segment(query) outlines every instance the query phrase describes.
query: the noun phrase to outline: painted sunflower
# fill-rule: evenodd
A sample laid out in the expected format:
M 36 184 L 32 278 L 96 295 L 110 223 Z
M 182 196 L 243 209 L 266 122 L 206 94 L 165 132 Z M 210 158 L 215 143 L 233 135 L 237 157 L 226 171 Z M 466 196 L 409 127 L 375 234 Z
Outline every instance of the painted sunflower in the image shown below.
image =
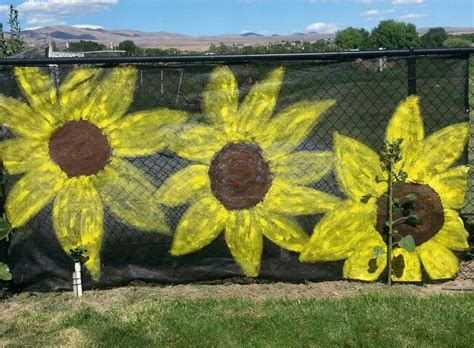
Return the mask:
M 394 184 L 394 197 L 405 197 L 410 193 L 416 193 L 415 209 L 411 212 L 421 218 L 422 224 L 414 227 L 402 223 L 395 226 L 401 236 L 412 235 L 416 243 L 416 251 L 411 253 L 401 248 L 395 248 L 393 252 L 394 275 L 393 279 L 397 281 L 414 282 L 422 280 L 421 263 L 431 279 L 451 279 L 459 272 L 459 262 L 452 250 L 457 251 L 467 250 L 468 246 L 467 240 L 468 234 L 457 211 L 462 208 L 467 187 L 468 166 L 462 165 L 452 167 L 462 154 L 468 139 L 468 123 L 454 124 L 438 131 L 425 138 L 423 122 L 420 112 L 419 99 L 413 96 L 401 103 L 390 120 L 386 133 L 386 141 L 393 141 L 402 138 L 401 150 L 402 160 L 397 163 L 396 170 L 403 170 L 407 175 L 407 181 Z M 386 266 L 386 255 L 374 257 L 374 247 L 378 246 L 387 251 L 382 235 L 387 213 L 385 191 L 387 185 L 376 178 L 385 178 L 378 154 L 358 141 L 335 133 L 334 148 L 337 159 L 336 169 L 341 188 L 349 199 L 333 212 L 326 215 L 316 227 L 310 241 L 300 256 L 300 260 L 306 262 L 337 260 L 346 259 L 342 273 L 345 278 L 368 281 L 376 281 Z M 361 197 L 369 193 L 375 197 L 366 204 L 361 203 Z M 395 215 L 395 219 L 402 215 Z
M 335 102 L 331 100 L 296 103 L 272 117 L 284 75 L 282 67 L 275 69 L 262 81 L 254 85 L 239 105 L 239 91 L 235 77 L 228 67 L 223 66 L 215 69 L 203 94 L 202 111 L 207 124 L 188 124 L 177 136 L 176 142 L 171 147 L 179 156 L 197 162 L 172 175 L 157 191 L 157 197 L 168 206 L 190 205 L 177 226 L 170 254 L 177 256 L 192 253 L 210 244 L 224 230 L 225 240 L 234 258 L 246 275 L 254 277 L 259 274 L 263 245 L 263 235 L 282 248 L 297 252 L 301 251 L 309 238 L 292 216 L 325 212 L 332 209 L 339 200 L 335 197 L 304 186 L 318 181 L 331 169 L 332 157 L 330 152 L 293 151 L 308 135 L 322 114 Z
M 103 205 L 107 206 L 110 211 L 125 222 L 140 229 L 165 233 L 169 232 L 162 210 L 157 206 L 153 196 L 154 187 L 140 171 L 122 157 L 146 156 L 162 150 L 167 146 L 169 129 L 185 121 L 186 113 L 162 109 L 142 111 L 124 116 L 132 102 L 136 80 L 136 71 L 133 67 L 112 68 L 109 72 L 99 69 L 74 69 L 57 89 L 46 73 L 39 68 L 15 68 L 15 74 L 20 87 L 29 104 L 10 97 L 0 96 L 0 122 L 11 129 L 17 137 L 0 142 L 1 158 L 6 169 L 11 174 L 25 173 L 12 188 L 8 195 L 5 208 L 8 219 L 14 228 L 25 224 L 54 198 L 53 223 L 57 238 L 66 252 L 81 245 L 87 248 L 89 259 L 86 265 L 93 278 L 98 279 L 100 272 L 100 251 L 103 234 Z

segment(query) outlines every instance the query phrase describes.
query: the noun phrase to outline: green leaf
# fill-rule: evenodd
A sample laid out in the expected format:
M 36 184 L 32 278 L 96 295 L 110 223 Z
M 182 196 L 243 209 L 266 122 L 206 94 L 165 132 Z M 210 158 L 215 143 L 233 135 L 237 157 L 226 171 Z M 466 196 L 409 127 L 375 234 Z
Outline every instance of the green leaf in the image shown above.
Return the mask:
M 416 246 L 414 237 L 412 235 L 408 235 L 403 237 L 397 242 L 398 246 L 406 250 L 411 253 L 415 252 L 415 248 Z
M 363 196 L 362 197 L 360 200 L 361 203 L 366 204 L 367 204 L 369 200 L 373 197 L 371 194 L 367 194 Z
M 8 265 L 5 264 L 0 262 L 0 280 L 8 281 L 12 279 L 12 276 L 9 269 Z
M 408 216 L 405 222 L 407 224 L 410 226 L 415 227 L 422 224 L 422 222 L 420 218 L 417 215 L 413 214 Z
M 6 237 L 11 230 L 11 226 L 5 219 L 0 217 L 0 240 Z
M 415 193 L 408 193 L 410 194 L 406 195 L 406 199 L 407 198 L 409 202 L 414 202 L 416 200 L 417 196 Z
M 380 246 L 376 246 L 373 248 L 374 256 L 377 258 L 384 254 L 385 252 L 384 248 Z

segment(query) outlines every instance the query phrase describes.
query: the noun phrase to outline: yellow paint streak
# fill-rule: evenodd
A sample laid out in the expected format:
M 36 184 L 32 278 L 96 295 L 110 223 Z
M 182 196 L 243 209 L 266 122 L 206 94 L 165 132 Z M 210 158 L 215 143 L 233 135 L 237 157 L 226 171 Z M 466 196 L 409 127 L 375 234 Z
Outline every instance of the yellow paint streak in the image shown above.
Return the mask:
M 308 215 L 326 212 L 335 209 L 341 200 L 337 197 L 311 188 L 288 184 L 283 179 L 275 178 L 270 189 L 261 205 L 269 210 L 289 215 Z
M 203 94 L 202 109 L 204 116 L 210 123 L 219 126 L 230 129 L 235 128 L 235 121 L 239 96 L 239 92 L 236 80 L 231 70 L 226 66 L 221 66 L 214 69 L 210 76 L 209 81 Z
M 284 69 L 279 67 L 270 72 L 265 78 L 264 80 L 254 84 L 239 107 L 238 112 L 238 125 L 237 129 L 242 132 L 250 134 L 254 137 L 258 137 L 261 133 L 262 129 L 268 121 L 273 113 L 278 97 L 282 83 L 284 74 Z
M 368 239 L 373 238 L 376 240 L 379 238 L 378 233 L 374 228 L 376 220 L 376 208 L 373 202 L 369 202 L 367 205 L 346 201 L 339 206 L 332 212 L 327 214 L 323 218 L 315 227 L 309 242 L 299 257 L 301 262 L 310 262 L 340 260 L 346 259 L 355 251 L 362 247 L 364 242 Z
M 459 271 L 459 262 L 455 254 L 446 247 L 432 239 L 415 248 L 429 277 L 434 280 L 451 279 L 455 277 Z
M 98 190 L 105 205 L 107 205 L 114 214 L 130 225 L 147 231 L 151 231 L 169 234 L 169 228 L 166 222 L 165 216 L 153 195 L 156 188 L 152 185 L 144 174 L 127 161 L 117 158 L 112 158 L 110 164 L 102 171 L 95 176 L 91 177 L 94 185 Z
M 433 188 L 439 195 L 445 208 L 460 209 L 464 206 L 465 196 L 468 186 L 468 175 L 469 167 L 462 165 L 450 169 L 440 174 L 427 178 L 427 184 Z
M 0 143 L 0 157 L 8 173 L 12 175 L 27 172 L 36 169 L 49 161 L 49 151 L 47 142 L 21 138 L 14 138 L 16 139 L 5 140 Z
M 469 235 L 464 226 L 464 224 L 457 211 L 450 209 L 444 209 L 444 215 L 445 219 L 444 224 L 442 228 L 432 239 L 438 243 L 450 249 L 458 251 L 464 251 L 469 249 L 468 239 Z
M 423 149 L 420 156 L 413 162 L 410 172 L 416 173 L 416 180 L 422 181 L 426 180 L 430 177 L 445 171 L 456 162 L 461 155 L 468 141 L 469 129 L 469 125 L 467 122 L 453 125 L 444 128 L 426 138 L 423 143 Z
M 419 105 L 419 97 L 415 96 L 410 96 L 403 101 L 398 107 L 389 122 L 386 133 L 386 140 L 392 142 L 398 139 L 403 139 L 401 146 L 401 151 L 402 161 L 398 162 L 396 169 L 399 170 L 403 168 L 410 175 L 410 168 L 409 164 L 415 159 L 421 149 L 423 138 L 424 140 L 424 128 Z
M 65 79 L 59 88 L 59 103 L 61 107 L 61 116 L 64 121 L 69 120 L 78 120 L 85 117 L 90 113 L 90 109 L 93 105 L 90 103 L 89 96 L 96 87 L 99 82 L 99 78 L 104 70 L 102 69 L 86 68 L 88 69 L 74 69 Z
M 264 150 L 270 159 L 274 155 L 284 153 L 288 153 L 295 149 L 309 134 L 317 122 L 325 111 L 335 104 L 335 100 L 326 100 L 318 102 L 309 102 L 305 101 L 296 103 L 276 115 L 269 121 L 267 126 L 263 127 L 256 135 L 257 142 Z
M 392 274 L 392 280 L 399 282 L 418 282 L 422 280 L 421 266 L 419 258 L 416 252 L 411 253 L 406 250 L 402 248 L 393 248 L 392 266 L 394 270 Z M 399 268 L 404 270 L 401 273 L 400 277 L 396 276 L 400 274 L 397 271 L 397 267 L 401 267 Z M 386 255 L 382 255 L 382 257 L 386 257 Z
M 344 192 L 354 201 L 359 202 L 362 197 L 367 194 L 371 194 L 377 197 L 385 191 L 385 184 L 382 182 L 377 184 L 376 177 L 383 178 L 384 174 L 380 166 L 379 156 L 372 150 L 368 147 L 354 139 L 335 133 L 334 136 L 334 149 L 337 160 L 336 169 L 340 185 Z
M 56 197 L 53 209 L 53 222 L 57 237 L 65 252 L 69 255 L 71 250 L 79 246 L 83 246 L 88 250 L 86 255 L 90 258 L 85 264 L 91 275 L 94 280 L 98 280 L 100 273 L 100 251 L 102 243 L 103 233 L 103 206 L 99 195 L 93 186 L 92 186 L 88 177 L 80 177 L 78 178 L 70 179 L 66 185 L 61 189 Z
M 28 100 L 32 108 L 44 118 L 49 124 L 53 125 L 57 122 L 58 108 L 57 91 L 46 71 L 38 67 L 16 67 L 14 71 L 16 78 L 23 93 Z
M 20 227 L 26 223 L 42 209 L 47 204 L 51 201 L 56 194 L 63 186 L 67 178 L 54 164 L 45 164 L 39 168 L 33 170 L 22 176 L 9 192 L 5 206 L 7 217 L 13 227 Z
M 100 81 L 96 83 L 96 88 L 90 94 L 88 98 L 84 100 L 84 104 L 77 105 L 78 108 L 83 110 L 83 118 L 90 121 L 101 128 L 106 128 L 122 117 L 128 110 L 133 100 L 136 83 L 136 68 L 129 66 L 125 67 L 112 68 Z
M 191 165 L 174 174 L 165 181 L 155 194 L 156 199 L 166 205 L 173 207 L 178 206 L 190 201 L 195 196 L 197 196 L 203 193 L 203 188 L 208 187 L 210 185 L 208 173 L 209 167 L 205 165 Z
M 187 159 L 209 164 L 214 155 L 226 144 L 227 140 L 223 131 L 207 125 L 190 125 L 184 126 L 183 130 L 178 133 L 175 141 L 170 143 L 170 148 L 180 156 Z
M 26 138 L 41 140 L 46 140 L 51 135 L 53 128 L 50 123 L 29 106 L 13 98 L 0 95 L 0 123 L 11 129 L 16 134 Z
M 258 276 L 260 268 L 263 245 L 263 241 L 261 229 L 256 220 L 253 212 L 246 210 L 236 210 L 230 212 L 225 229 L 225 238 L 230 251 L 237 263 L 248 278 Z
M 344 264 L 343 271 L 343 278 L 350 279 L 368 281 L 376 281 L 385 268 L 387 258 L 385 253 L 376 258 L 374 252 L 374 247 L 382 247 L 386 252 L 386 247 L 380 235 L 377 237 L 374 233 L 373 237 L 363 242 L 361 241 L 358 247 L 347 259 Z
M 228 214 L 224 207 L 220 204 L 211 196 L 204 196 L 187 210 L 184 214 L 178 225 L 174 236 L 173 243 L 170 253 L 175 256 L 184 255 L 197 251 L 210 244 L 213 240 L 217 238 L 224 228 L 227 220 Z
M 123 157 L 128 157 L 147 156 L 164 150 L 170 142 L 174 140 L 178 126 L 185 122 L 187 115 L 185 112 L 177 111 L 163 108 L 161 109 L 149 110 L 135 113 L 127 116 L 114 123 L 110 132 L 107 128 L 105 131 L 107 134 L 115 155 Z
M 267 216 L 264 215 L 256 216 L 256 221 L 253 223 L 258 225 L 264 235 L 277 245 L 283 248 L 296 252 L 301 252 L 309 240 L 309 238 L 302 228 L 293 218 L 284 216 L 277 214 L 271 214 Z
M 276 175 L 279 178 L 289 183 L 297 185 L 306 185 L 320 181 L 323 177 L 329 173 L 333 166 L 335 160 L 334 155 L 330 152 L 301 151 L 285 155 L 272 162 L 272 173 Z

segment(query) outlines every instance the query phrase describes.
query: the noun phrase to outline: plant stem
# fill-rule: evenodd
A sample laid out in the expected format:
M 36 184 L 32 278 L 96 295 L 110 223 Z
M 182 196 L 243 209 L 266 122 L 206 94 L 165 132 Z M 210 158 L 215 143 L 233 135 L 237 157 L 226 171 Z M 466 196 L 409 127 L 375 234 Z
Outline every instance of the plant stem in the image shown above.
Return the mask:
M 388 233 L 387 240 L 388 238 L 387 247 L 387 268 L 388 270 L 387 285 L 392 286 L 392 255 L 393 233 L 393 170 L 394 162 L 393 158 L 390 158 L 388 174 L 388 199 L 387 203 L 388 213 Z

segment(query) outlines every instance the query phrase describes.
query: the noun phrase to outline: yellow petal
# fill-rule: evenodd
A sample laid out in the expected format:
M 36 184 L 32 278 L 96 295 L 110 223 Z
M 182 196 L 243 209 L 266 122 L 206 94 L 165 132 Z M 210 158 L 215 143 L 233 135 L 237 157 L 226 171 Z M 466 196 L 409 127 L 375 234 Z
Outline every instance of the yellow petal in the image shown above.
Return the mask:
M 334 155 L 330 152 L 301 151 L 285 155 L 272 163 L 272 173 L 276 175 L 280 178 L 292 184 L 306 185 L 320 181 L 330 171 L 334 164 Z
M 387 259 L 386 254 L 383 254 L 378 257 L 375 256 L 374 249 L 376 247 L 381 247 L 386 251 L 386 246 L 379 234 L 373 234 L 374 238 L 368 239 L 365 243 L 361 243 L 358 249 L 353 252 L 344 263 L 343 272 L 343 277 L 349 279 L 365 281 L 374 281 L 378 279 L 385 268 Z
M 450 279 L 455 277 L 459 271 L 459 262 L 455 254 L 446 247 L 432 239 L 417 247 L 416 250 L 429 277 L 434 280 Z
M 280 67 L 275 69 L 266 76 L 264 80 L 253 85 L 241 104 L 238 111 L 238 128 L 240 131 L 247 132 L 257 137 L 261 132 L 261 128 L 265 126 L 273 113 L 282 83 L 284 74 L 284 69 Z
M 416 156 L 421 148 L 424 137 L 424 128 L 419 105 L 419 97 L 415 96 L 411 96 L 407 98 L 399 105 L 388 124 L 386 135 L 386 139 L 393 142 L 399 139 L 403 139 L 401 146 L 401 154 L 402 160 L 400 164 L 406 163 L 409 164 Z M 408 170 L 409 166 L 403 166 L 403 170 Z
M 469 233 L 465 230 L 464 224 L 462 220 L 459 216 L 458 212 L 450 209 L 444 209 L 444 215 L 445 219 L 444 224 L 442 228 L 433 238 L 433 240 L 446 247 L 453 250 L 462 251 L 468 250 L 469 246 L 468 241 Z
M 73 69 L 61 84 L 59 88 L 59 103 L 61 107 L 61 115 L 64 120 L 78 120 L 87 115 L 87 109 L 83 109 L 89 105 L 90 100 L 88 99 L 93 90 L 96 88 L 99 78 L 104 70 L 102 69 L 88 68 L 82 69 Z
M 416 180 L 426 180 L 427 177 L 432 176 L 445 171 L 456 162 L 463 152 L 468 140 L 469 132 L 469 125 L 467 122 L 453 125 L 444 128 L 425 139 L 423 143 L 423 149 L 417 159 L 413 161 L 412 167 L 412 171 L 417 173 Z
M 94 183 L 100 194 L 103 201 L 115 215 L 130 225 L 148 231 L 152 231 L 164 233 L 169 233 L 169 228 L 167 225 L 165 215 L 152 195 L 156 189 L 148 180 L 145 175 L 130 163 L 124 160 L 117 158 L 112 158 L 111 163 L 94 178 Z
M 83 117 L 101 128 L 105 128 L 112 124 L 122 117 L 128 110 L 133 100 L 136 82 L 136 69 L 130 65 L 126 67 L 119 67 L 111 69 L 103 79 L 97 83 L 96 87 L 89 96 L 83 105 L 76 106 L 83 111 Z
M 263 205 L 266 209 L 280 213 L 291 215 L 311 215 L 333 210 L 341 201 L 338 197 L 310 188 L 288 184 L 278 178 L 274 178 L 272 185 L 264 200 Z
M 214 69 L 210 76 L 210 78 L 203 95 L 202 109 L 205 117 L 214 125 L 220 125 L 231 128 L 235 121 L 239 96 L 239 92 L 237 82 L 231 70 L 226 66 L 221 66 Z
M 205 165 L 191 165 L 174 174 L 165 181 L 155 194 L 156 199 L 166 205 L 172 207 L 178 206 L 190 201 L 193 196 L 198 195 L 202 189 L 210 186 L 208 173 L 209 167 Z
M 58 239 L 66 254 L 70 255 L 70 250 L 80 246 L 86 247 L 87 251 L 86 255 L 90 258 L 85 264 L 91 275 L 94 280 L 98 280 L 100 273 L 100 251 L 102 243 L 103 232 L 103 206 L 99 195 L 90 183 L 88 177 L 73 178 L 57 193 L 53 209 L 53 225 Z
M 306 244 L 309 240 L 309 238 L 302 228 L 294 219 L 277 214 L 261 214 L 256 217 L 256 223 L 260 226 L 262 233 L 274 243 L 283 248 L 286 249 L 297 252 L 301 252 Z
M 52 125 L 56 124 L 56 117 L 58 113 L 58 105 L 56 88 L 47 72 L 38 67 L 18 67 L 14 69 L 18 83 L 33 109 Z
M 307 262 L 342 260 L 350 256 L 353 251 L 361 248 L 361 243 L 368 239 L 374 234 L 378 234 L 374 228 L 376 220 L 376 207 L 371 201 L 366 205 L 359 203 L 354 203 L 349 201 L 343 203 L 332 212 L 324 216 L 323 218 L 316 226 L 308 244 L 300 255 L 300 261 Z
M 306 138 L 322 115 L 325 111 L 335 104 L 335 100 L 325 100 L 327 101 L 311 102 L 304 101 L 296 103 L 290 106 L 275 116 L 269 121 L 267 126 L 260 130 L 255 136 L 258 143 L 267 153 L 269 159 L 274 155 L 292 151 Z
M 214 155 L 226 144 L 226 137 L 222 131 L 206 125 L 186 125 L 177 135 L 176 139 L 169 144 L 171 150 L 180 156 L 187 159 L 209 164 Z
M 8 195 L 5 208 L 6 208 L 7 217 L 13 227 L 19 227 L 25 224 L 43 208 L 47 204 L 52 200 L 55 195 L 62 187 L 66 179 L 66 175 L 59 170 L 55 165 L 44 165 L 43 166 L 29 172 L 20 178 L 10 191 Z
M 468 175 L 469 167 L 462 165 L 450 169 L 440 174 L 427 178 L 426 182 L 438 193 L 442 201 L 444 208 L 460 209 L 464 206 L 465 196 L 468 186 Z
M 14 138 L 16 139 L 11 139 L 0 142 L 0 156 L 3 162 L 4 167 L 6 168 L 9 174 L 18 174 L 33 170 L 39 167 L 49 161 L 49 153 L 48 144 L 44 141 L 30 140 L 32 139 Z
M 225 238 L 232 255 L 247 277 L 256 277 L 259 273 L 263 248 L 263 240 L 261 231 L 252 212 L 245 210 L 236 210 L 229 212 L 229 216 L 225 230 Z
M 0 123 L 11 129 L 16 134 L 27 138 L 38 139 L 48 139 L 54 129 L 49 122 L 29 106 L 13 98 L 0 95 Z
M 123 157 L 129 157 L 146 156 L 154 154 L 163 150 L 168 146 L 169 142 L 174 140 L 175 133 L 178 125 L 182 124 L 186 119 L 186 113 L 181 111 L 176 111 L 163 108 L 162 109 L 150 110 L 138 112 L 121 119 L 113 125 L 113 130 L 108 133 L 109 140 L 115 155 Z
M 338 175 L 338 179 L 343 190 L 349 197 L 355 201 L 359 202 L 362 197 L 367 194 L 378 196 L 385 191 L 385 183 L 377 183 L 376 177 L 383 178 L 384 174 L 381 168 L 378 155 L 368 147 L 354 139 L 335 133 L 334 138 L 334 150 L 337 158 L 336 169 Z
M 185 255 L 199 250 L 210 244 L 213 240 L 217 238 L 224 228 L 226 223 L 228 214 L 224 207 L 211 196 L 204 196 L 194 204 L 185 212 L 178 225 L 174 236 L 173 243 L 170 253 L 175 256 Z
M 411 253 L 406 250 L 402 248 L 394 248 L 392 254 L 393 255 L 392 262 L 392 280 L 400 282 L 418 282 L 422 280 L 421 266 L 419 258 L 416 252 Z

